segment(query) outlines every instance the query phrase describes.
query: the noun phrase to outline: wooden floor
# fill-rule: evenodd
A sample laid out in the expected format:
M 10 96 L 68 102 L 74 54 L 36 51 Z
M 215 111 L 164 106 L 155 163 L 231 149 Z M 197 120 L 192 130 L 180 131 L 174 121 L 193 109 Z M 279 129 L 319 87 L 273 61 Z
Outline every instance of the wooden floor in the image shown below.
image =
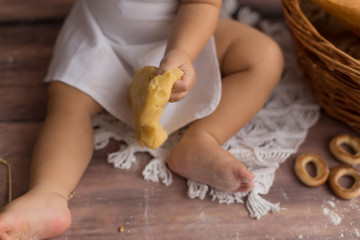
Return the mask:
M 301 239 L 321 240 L 360 239 L 360 199 L 348 200 L 341 200 L 332 193 L 326 184 L 317 188 L 304 187 L 296 178 L 293 171 L 294 161 L 299 154 L 308 152 L 315 153 L 323 157 L 331 168 L 340 164 L 329 154 L 328 143 L 332 137 L 341 133 L 349 133 L 360 137 L 345 125 L 323 114 L 317 125 L 310 130 L 306 140 L 297 153 L 290 157 L 277 172 L 274 184 L 270 192 L 265 198 L 270 201 L 280 203 L 284 210 L 277 213 L 269 214 L 258 220 L 250 219 L 246 210 L 242 204 L 225 205 L 214 202 L 208 198 L 202 201 L 189 199 L 186 195 L 187 189 L 186 182 L 183 178 L 175 176 L 173 184 L 167 188 L 161 184 L 151 183 L 142 179 L 141 172 L 144 166 L 149 160 L 148 155 L 138 155 L 140 161 L 127 171 L 118 170 L 106 162 L 107 153 L 118 146 L 114 141 L 107 149 L 95 152 L 92 162 L 75 191 L 76 193 L 69 203 L 72 214 L 72 227 L 61 236 L 53 239 L 92 239 L 96 240 L 107 239 L 172 239 L 240 239 L 253 240 L 274 239 L 278 240 Z M 1 20 L 0 31 L 0 156 L 11 162 L 13 177 L 13 196 L 18 197 L 27 191 L 32 150 L 45 113 L 46 97 L 46 85 L 42 82 L 51 54 L 53 45 L 61 23 L 56 21 L 48 22 L 39 21 L 22 23 L 12 22 L 4 22 L 4 14 L 16 18 L 10 12 L 11 8 L 0 10 Z M 0 208 L 6 204 L 8 192 L 6 167 L 0 166 Z M 61 17 L 67 6 L 53 10 Z M 124 226 L 124 232 L 118 232 L 118 226 Z M 44 17 L 40 10 L 35 16 Z

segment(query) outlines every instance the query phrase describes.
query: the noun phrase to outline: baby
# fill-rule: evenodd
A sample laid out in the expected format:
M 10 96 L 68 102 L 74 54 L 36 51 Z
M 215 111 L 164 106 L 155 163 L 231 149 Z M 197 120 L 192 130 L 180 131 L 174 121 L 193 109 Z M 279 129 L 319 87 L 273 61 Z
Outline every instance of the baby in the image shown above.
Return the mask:
M 221 146 L 247 123 L 262 107 L 277 84 L 282 72 L 283 60 L 281 50 L 275 42 L 257 30 L 229 19 L 219 19 L 221 0 L 84 0 L 78 0 L 69 15 L 57 40 L 53 57 L 46 80 L 49 81 L 47 115 L 34 150 L 29 191 L 3 208 L 0 215 L 0 239 L 42 239 L 61 235 L 71 224 L 71 215 L 67 203 L 69 194 L 73 191 L 87 167 L 92 157 L 93 145 L 92 117 L 105 110 L 126 123 L 132 125 L 128 92 L 132 76 L 136 70 L 146 65 L 158 66 L 156 75 L 177 67 L 184 72 L 182 79 L 175 82 L 169 101 L 163 112 L 164 128 L 170 133 L 185 125 L 190 124 L 185 134 L 169 156 L 167 163 L 170 169 L 184 177 L 206 184 L 223 191 L 236 191 L 249 192 L 253 187 L 253 174 Z

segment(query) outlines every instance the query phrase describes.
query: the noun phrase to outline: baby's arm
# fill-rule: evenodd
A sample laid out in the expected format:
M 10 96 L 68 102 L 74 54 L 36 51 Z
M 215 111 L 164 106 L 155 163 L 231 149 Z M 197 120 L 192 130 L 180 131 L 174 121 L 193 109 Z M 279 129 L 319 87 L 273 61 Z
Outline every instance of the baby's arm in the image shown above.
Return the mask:
M 170 101 L 178 101 L 185 97 L 194 85 L 196 76 L 192 63 L 196 58 L 213 34 L 217 25 L 222 1 L 220 0 L 181 0 L 181 2 L 175 22 L 173 30 L 169 39 L 165 55 L 159 66 L 157 73 L 161 73 L 167 70 L 177 67 L 181 69 L 184 73 L 182 80 L 178 80 L 174 85 L 170 99 Z

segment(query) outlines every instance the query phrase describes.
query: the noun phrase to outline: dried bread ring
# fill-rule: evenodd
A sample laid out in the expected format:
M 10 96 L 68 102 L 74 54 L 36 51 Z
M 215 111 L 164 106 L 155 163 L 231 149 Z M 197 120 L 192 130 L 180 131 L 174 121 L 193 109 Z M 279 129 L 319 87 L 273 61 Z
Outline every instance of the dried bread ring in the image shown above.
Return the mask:
M 327 165 L 325 161 L 321 158 L 318 156 L 314 154 L 302 154 L 296 159 L 295 168 L 295 172 L 300 181 L 301 181 L 306 185 L 312 187 L 316 187 L 321 185 L 325 183 L 327 179 L 329 174 L 329 170 Z M 309 163 L 313 163 L 315 165 L 316 171 L 316 176 L 314 177 L 310 176 L 306 169 L 306 165 Z
M 345 199 L 352 199 L 358 197 L 360 194 L 360 177 L 356 169 L 348 166 L 338 166 L 331 170 L 329 178 L 329 183 L 330 187 L 335 194 L 339 197 Z M 339 179 L 344 176 L 348 176 L 353 178 L 354 180 L 354 184 L 350 187 L 352 188 L 343 188 L 338 182 Z
M 351 165 L 358 164 L 360 164 L 360 140 L 357 138 L 353 136 L 346 134 L 343 134 L 336 136 L 331 140 L 330 145 L 330 150 L 333 155 L 340 161 Z M 350 147 L 354 152 L 354 154 L 351 153 L 342 148 L 341 145 L 344 144 Z

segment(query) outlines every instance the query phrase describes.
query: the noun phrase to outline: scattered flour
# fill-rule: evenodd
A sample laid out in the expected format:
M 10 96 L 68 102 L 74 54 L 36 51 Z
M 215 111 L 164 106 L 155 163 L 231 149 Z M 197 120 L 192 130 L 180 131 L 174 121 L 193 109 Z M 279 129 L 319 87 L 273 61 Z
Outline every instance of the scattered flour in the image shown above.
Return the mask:
M 283 197 L 285 200 L 289 200 L 289 198 L 286 192 L 285 192 L 283 188 L 281 188 L 281 192 L 283 196 Z
M 353 230 L 355 231 L 355 235 L 358 237 L 360 237 L 360 233 L 358 229 L 356 228 Z
M 328 204 L 324 204 L 321 206 L 324 217 L 325 216 L 329 219 L 331 223 L 335 225 L 339 225 L 340 224 L 342 219 L 337 213 L 330 209 L 330 208 L 335 209 L 336 205 L 336 203 L 335 202 L 331 200 L 327 200 L 326 203 Z
M 350 207 L 355 210 L 360 210 L 360 205 L 359 207 L 358 202 L 353 199 L 353 200 L 350 201 Z
M 333 211 L 328 208 L 324 207 L 323 208 L 323 214 L 328 217 L 328 218 L 334 225 L 338 225 L 340 224 L 342 219 L 341 218 L 340 216 Z
M 336 204 L 332 201 L 330 201 L 330 200 L 326 202 L 333 208 L 335 208 Z

